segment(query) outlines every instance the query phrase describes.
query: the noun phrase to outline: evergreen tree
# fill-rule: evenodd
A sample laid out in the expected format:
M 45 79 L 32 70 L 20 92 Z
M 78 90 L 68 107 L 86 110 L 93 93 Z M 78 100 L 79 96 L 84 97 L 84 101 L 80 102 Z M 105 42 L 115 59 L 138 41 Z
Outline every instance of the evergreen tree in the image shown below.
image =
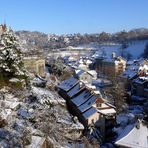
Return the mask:
M 25 70 L 23 64 L 22 59 L 22 55 L 20 47 L 17 39 L 14 33 L 11 29 L 6 29 L 2 34 L 0 38 L 0 73 L 2 77 L 7 77 L 8 79 L 12 77 L 22 78 L 26 78 Z

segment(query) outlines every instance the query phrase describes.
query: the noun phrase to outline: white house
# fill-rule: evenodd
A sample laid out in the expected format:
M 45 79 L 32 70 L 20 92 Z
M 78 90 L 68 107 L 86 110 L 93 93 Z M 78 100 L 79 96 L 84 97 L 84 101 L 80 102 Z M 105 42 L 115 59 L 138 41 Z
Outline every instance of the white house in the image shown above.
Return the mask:
M 132 148 L 148 148 L 148 128 L 147 126 L 143 121 L 139 120 L 138 121 L 135 125 L 131 126 L 133 127 L 128 127 L 122 131 L 122 133 L 118 138 L 115 143 L 115 144 L 121 148 L 127 148 L 125 147 Z

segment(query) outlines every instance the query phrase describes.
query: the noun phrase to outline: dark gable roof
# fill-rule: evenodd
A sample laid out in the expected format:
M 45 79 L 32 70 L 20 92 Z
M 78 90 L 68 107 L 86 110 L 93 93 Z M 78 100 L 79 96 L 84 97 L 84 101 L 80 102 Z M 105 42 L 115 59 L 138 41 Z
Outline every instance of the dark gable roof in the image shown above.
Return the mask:
M 90 109 L 92 105 L 96 102 L 97 98 L 94 94 L 93 96 L 92 96 L 83 104 L 78 107 L 81 112 L 82 113 L 89 109 L 89 107 Z
M 79 82 L 78 79 L 74 78 L 75 77 L 70 77 L 70 78 L 62 82 L 58 87 L 63 90 L 67 92 L 68 91 Z
M 97 114 L 97 109 L 93 107 L 91 107 L 91 108 L 84 112 L 83 115 L 84 118 L 87 119 L 91 116 L 95 114 L 96 112 Z
M 67 95 L 72 98 L 73 97 L 76 95 L 81 91 L 83 90 L 81 89 L 85 89 L 85 87 L 83 83 L 82 85 L 79 83 L 77 84 L 67 92 Z
M 92 96 L 91 91 L 87 90 L 89 89 L 84 89 L 82 92 L 71 100 L 76 106 L 80 106 L 81 105 L 85 102 Z

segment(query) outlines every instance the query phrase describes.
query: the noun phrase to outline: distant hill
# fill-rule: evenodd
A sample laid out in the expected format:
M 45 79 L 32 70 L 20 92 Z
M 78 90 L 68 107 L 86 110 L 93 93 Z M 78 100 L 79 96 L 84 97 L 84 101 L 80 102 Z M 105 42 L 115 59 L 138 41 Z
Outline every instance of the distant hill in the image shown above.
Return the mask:
M 74 46 L 87 45 L 85 44 L 90 45 L 90 43 L 95 43 L 98 45 L 106 43 L 124 44 L 128 44 L 128 46 L 126 50 L 129 50 L 129 54 L 130 53 L 134 54 L 134 57 L 138 57 L 141 52 L 142 52 L 146 42 L 147 42 L 148 38 L 148 29 L 146 28 L 137 28 L 139 29 L 134 29 L 129 31 L 125 31 L 125 30 L 115 33 L 112 34 L 104 32 L 100 33 L 92 34 L 83 34 L 83 35 L 78 33 L 76 34 L 59 35 L 51 34 L 47 34 L 35 31 L 36 32 L 24 31 L 17 31 L 16 34 L 19 37 L 23 47 L 24 47 L 24 51 L 49 51 L 55 49 L 64 48 L 70 46 Z

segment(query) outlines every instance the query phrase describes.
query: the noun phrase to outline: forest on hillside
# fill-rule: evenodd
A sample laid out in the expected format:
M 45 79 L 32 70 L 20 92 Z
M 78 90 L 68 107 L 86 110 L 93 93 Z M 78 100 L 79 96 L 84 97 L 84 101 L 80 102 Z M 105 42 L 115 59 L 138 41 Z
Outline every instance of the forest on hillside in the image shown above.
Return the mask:
M 89 44 L 87 43 L 95 42 L 99 44 L 106 42 L 111 42 L 125 44 L 132 41 L 143 40 L 148 40 L 148 29 L 142 28 L 138 29 L 134 29 L 129 31 L 125 31 L 125 30 L 111 34 L 111 33 L 104 32 L 93 34 L 79 34 L 81 33 L 73 34 L 61 35 L 51 34 L 47 34 L 35 31 L 36 32 L 24 31 L 18 31 L 17 30 L 16 35 L 18 35 L 23 44 L 27 44 L 30 48 L 30 46 L 35 48 L 44 49 L 51 49 L 62 48 L 70 46 L 76 46 L 84 44 Z

